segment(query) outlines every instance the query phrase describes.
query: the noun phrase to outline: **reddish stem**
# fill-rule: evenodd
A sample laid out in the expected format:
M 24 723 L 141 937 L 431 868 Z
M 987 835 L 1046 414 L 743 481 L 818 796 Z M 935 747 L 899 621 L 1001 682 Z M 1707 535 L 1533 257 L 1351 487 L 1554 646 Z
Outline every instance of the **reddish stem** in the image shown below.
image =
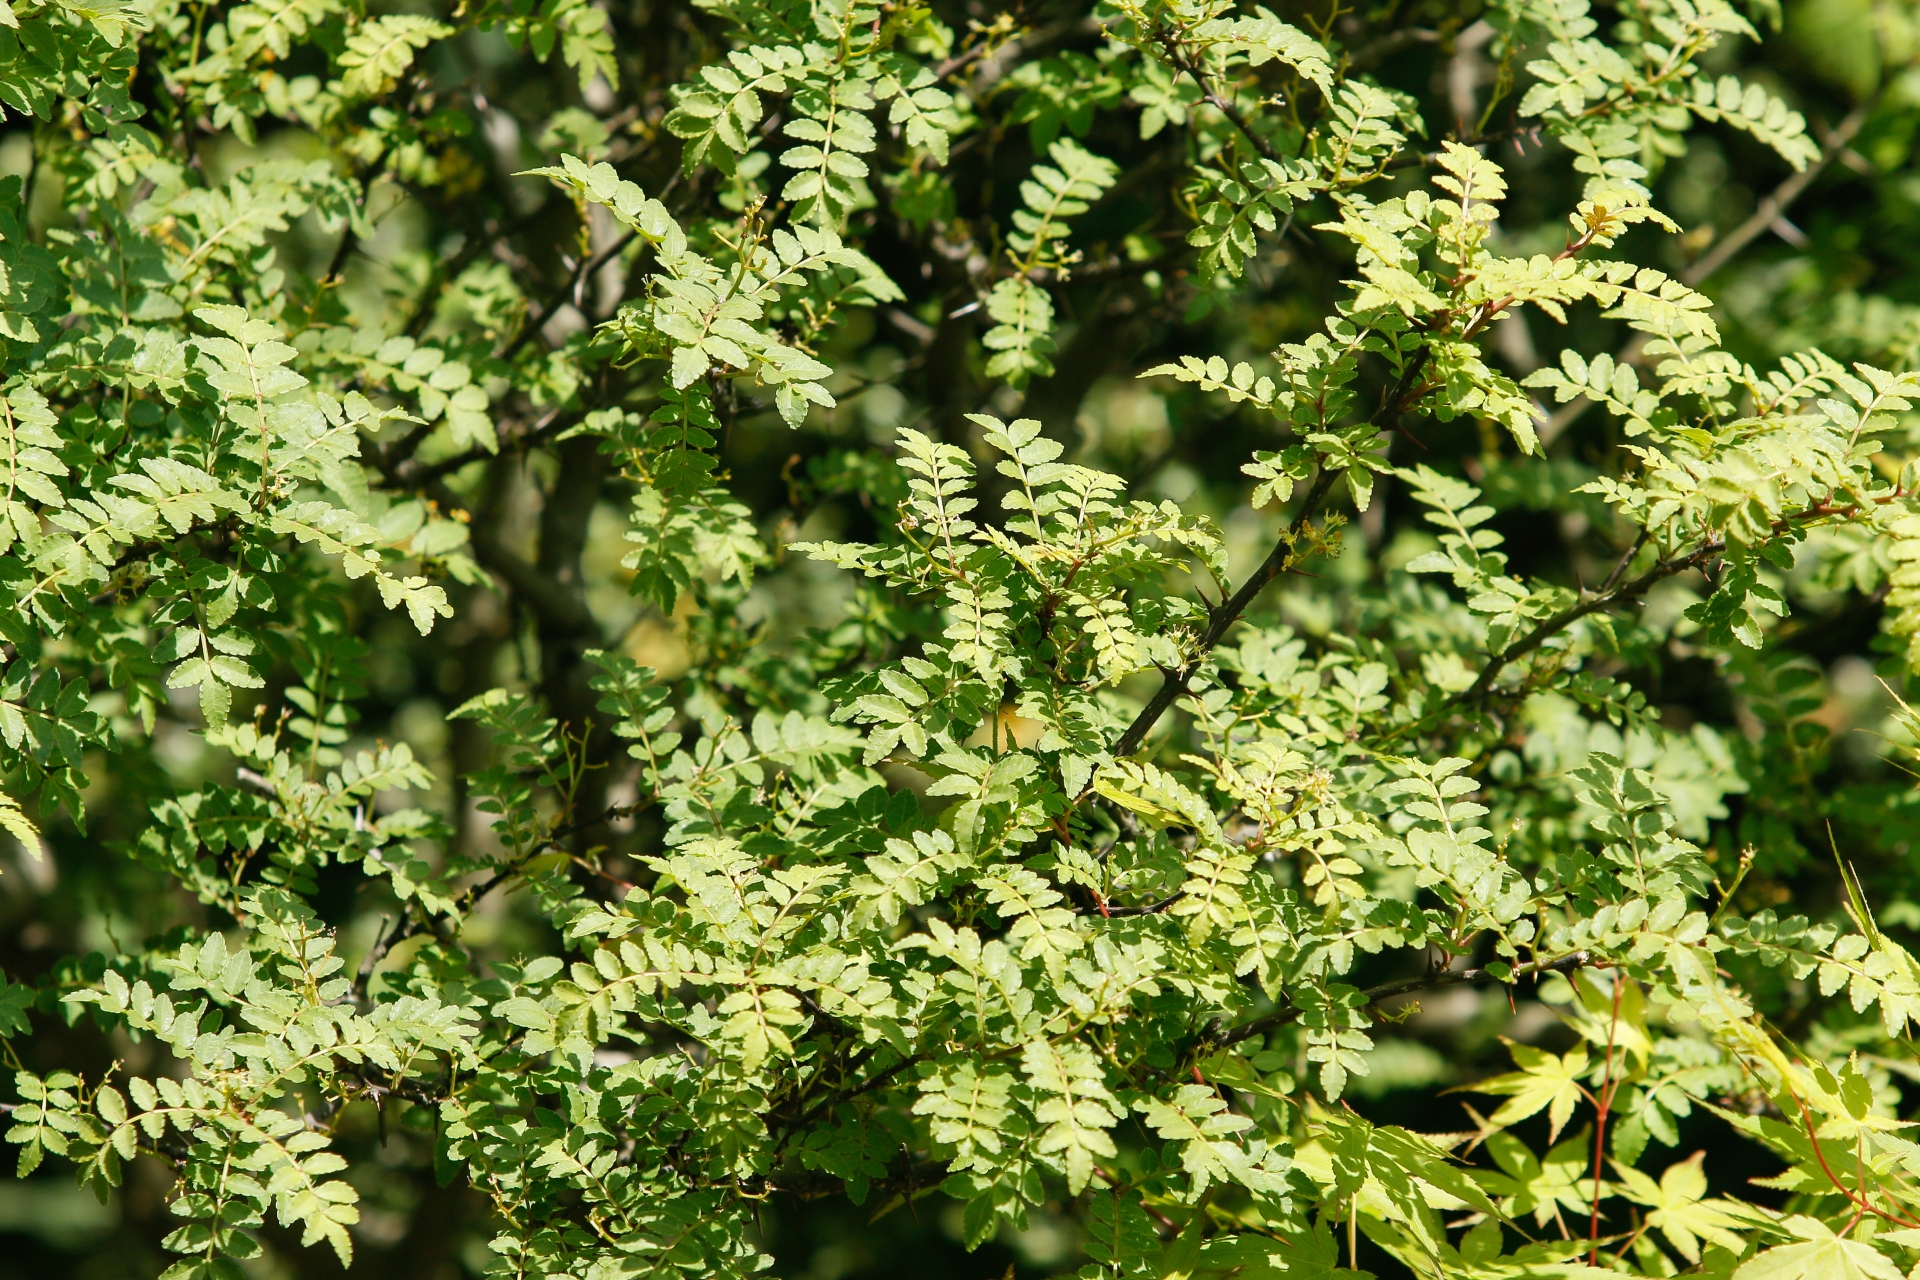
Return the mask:
M 1594 1186 L 1591 1206 L 1589 1266 L 1597 1266 L 1599 1223 L 1599 1207 L 1602 1191 L 1601 1179 L 1604 1151 L 1606 1125 L 1617 1086 L 1611 1075 L 1617 1030 L 1623 978 L 1616 971 L 1609 1033 L 1602 1084 L 1596 1102 L 1597 1117 L 1592 1172 Z
M 1807 1105 L 1788 1085 L 1789 1091 L 1802 1113 L 1803 1123 L 1817 1161 L 1833 1186 L 1862 1211 L 1869 1212 L 1897 1225 L 1908 1228 L 1920 1228 L 1920 1223 L 1876 1208 L 1861 1195 L 1846 1187 L 1835 1174 L 1826 1160 Z

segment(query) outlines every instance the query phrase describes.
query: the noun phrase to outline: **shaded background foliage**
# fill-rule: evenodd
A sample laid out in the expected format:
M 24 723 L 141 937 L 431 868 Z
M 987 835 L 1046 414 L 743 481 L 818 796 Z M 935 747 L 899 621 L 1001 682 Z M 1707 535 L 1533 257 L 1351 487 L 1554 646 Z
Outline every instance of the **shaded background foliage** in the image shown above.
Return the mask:
M 729 485 L 767 541 L 868 536 L 899 483 L 884 456 L 902 424 L 979 450 L 969 411 L 1035 417 L 1079 459 L 1220 522 L 1238 565 L 1270 544 L 1276 517 L 1249 509 L 1242 461 L 1273 440 L 1267 419 L 1139 371 L 1193 352 L 1251 359 L 1318 329 L 1352 270 L 1348 249 L 1313 228 L 1330 210 L 1305 207 L 1232 278 L 1200 275 L 1182 244 L 1194 222 L 1178 131 L 1143 128 L 1151 94 L 1109 70 L 1085 6 L 997 4 L 930 6 L 960 36 L 945 82 L 988 121 L 926 182 L 876 192 L 852 218 L 904 299 L 846 317 L 823 352 L 838 403 L 791 429 L 768 404 L 722 399 L 719 453 Z M 178 139 L 183 161 L 216 183 L 265 158 L 329 162 L 369 182 L 366 235 L 301 217 L 259 259 L 294 309 L 340 319 L 406 316 L 406 329 L 512 355 L 555 348 L 610 317 L 633 283 L 610 219 L 588 219 L 545 179 L 514 175 L 568 152 L 609 162 L 676 210 L 743 203 L 724 174 L 683 174 L 667 90 L 717 55 L 718 21 L 693 4 L 604 0 L 606 74 L 586 79 L 543 46 L 554 33 L 469 32 L 431 45 L 374 122 L 329 129 L 182 118 L 159 51 L 198 39 L 221 5 L 156 3 L 130 88 L 150 127 Z M 627 394 L 612 366 L 582 387 L 556 358 L 552 387 L 498 405 L 499 456 L 395 455 L 386 463 L 463 503 L 484 580 L 447 583 L 455 615 L 426 639 L 367 597 L 343 617 L 341 645 L 364 665 L 351 742 L 408 742 L 439 780 L 429 802 L 454 815 L 456 848 L 489 838 L 458 781 L 486 759 L 484 732 L 446 711 L 500 682 L 536 690 L 595 759 L 586 813 L 633 794 L 623 755 L 594 716 L 583 652 L 617 648 L 722 705 L 807 678 L 782 661 L 783 644 L 806 629 L 840 622 L 847 577 L 785 558 L 751 587 L 699 581 L 671 614 L 635 599 L 620 563 L 626 494 L 589 437 L 554 441 L 585 409 Z M 1718 301 L 1730 350 L 1756 363 L 1806 345 L 1895 368 L 1920 359 L 1920 85 L 1911 7 L 1890 0 L 1805 0 L 1780 12 L 1755 3 L 1761 43 L 1730 42 L 1709 65 L 1768 85 L 1804 112 L 1824 153 L 1803 181 L 1754 139 L 1729 129 L 1697 129 L 1684 155 L 1659 158 L 1650 186 L 1685 234 L 1633 233 L 1631 256 L 1700 282 Z M 1714 763 L 1675 804 L 1724 864 L 1755 850 L 1741 904 L 1837 911 L 1828 826 L 1895 937 L 1920 931 L 1920 806 L 1879 742 L 1902 670 L 1878 601 L 1843 580 L 1798 580 L 1795 615 L 1763 652 L 1725 662 L 1677 639 L 1633 654 L 1618 670 Z M 150 752 L 88 773 L 89 831 L 49 823 L 44 858 L 13 848 L 0 888 L 0 969 L 33 980 L 181 927 L 221 923 L 129 854 L 155 794 L 234 769 L 199 741 L 191 701 L 160 707 Z M 1287 3 L 1277 13 L 1334 41 L 1380 82 L 1412 96 L 1432 135 L 1488 136 L 1516 191 L 1501 224 L 1511 243 L 1552 250 L 1580 190 L 1564 156 L 1518 119 L 1475 3 Z M 1611 564 L 1597 498 L 1573 492 L 1618 441 L 1604 413 L 1544 405 L 1546 457 L 1521 458 L 1469 418 L 1427 423 L 1392 444 L 1392 460 L 1463 473 L 1485 489 L 1517 572 L 1571 584 L 1598 582 Z M 1018 391 L 988 372 L 980 294 L 993 246 L 975 239 L 1007 224 L 1031 165 L 1061 135 L 1117 162 L 1121 175 L 1073 227 L 1083 261 L 1055 291 L 1060 323 L 1053 371 Z M 1072 1232 L 1047 1217 L 968 1256 L 958 1246 L 957 1208 L 936 1197 L 878 1220 L 838 1200 L 765 1212 L 761 1227 L 785 1274 L 802 1278 L 1037 1274 L 1072 1257 Z M 1426 1131 L 1466 1125 L 1457 1103 L 1436 1091 L 1505 1067 L 1497 1034 L 1565 1049 L 1569 1034 L 1526 1000 L 1464 987 L 1408 1005 L 1350 1099 L 1364 1115 Z M 362 1117 L 348 1136 L 364 1213 L 353 1275 L 433 1280 L 478 1272 L 486 1233 L 478 1196 L 433 1178 L 430 1137 Z M 140 1162 L 104 1207 L 54 1167 L 0 1190 L 0 1276 L 150 1277 L 161 1269 L 167 1174 Z M 1336 558 L 1278 586 L 1255 608 L 1314 637 L 1377 628 L 1399 608 L 1382 575 L 1433 545 L 1410 502 L 1385 478 Z M 82 173 L 91 124 L 10 114 L 0 126 L 0 173 L 22 177 L 21 216 L 36 239 L 74 228 L 62 191 Z M 1528 373 L 1561 345 L 1621 350 L 1626 331 L 1587 310 L 1561 335 L 1532 313 L 1499 326 L 1499 354 L 1511 373 Z M 392 907 L 350 867 L 321 872 L 315 906 L 355 955 L 372 945 Z M 77 1024 L 35 1038 L 27 1065 L 143 1068 L 150 1052 Z M 466 935 L 483 953 L 508 956 L 553 946 L 536 914 L 513 896 L 486 903 Z M 616 880 L 658 847 L 658 820 L 643 814 L 575 834 Z M 269 1228 L 263 1275 L 334 1275 L 330 1252 L 291 1248 Z M 1757 993 L 1791 1035 L 1821 1037 L 1802 983 Z M 1758 1151 L 1702 1129 L 1716 1180 L 1771 1171 Z M 326 71 L 326 50 L 297 44 L 278 69 L 289 82 Z M 1673 617 L 1699 594 L 1680 578 L 1643 605 Z M 1523 749 L 1550 753 L 1561 725 L 1538 723 Z

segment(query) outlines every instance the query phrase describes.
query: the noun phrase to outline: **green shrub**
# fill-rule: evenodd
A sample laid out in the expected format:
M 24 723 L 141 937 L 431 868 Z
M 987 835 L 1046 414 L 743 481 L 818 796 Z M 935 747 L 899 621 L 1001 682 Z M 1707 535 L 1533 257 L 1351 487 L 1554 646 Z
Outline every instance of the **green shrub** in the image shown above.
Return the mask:
M 158 1189 L 86 1266 L 181 1280 L 320 1273 L 362 1250 L 406 1272 L 583 1277 L 830 1273 L 791 1242 L 850 1203 L 849 1248 L 890 1229 L 1076 1275 L 1738 1276 L 1739 1280 L 1897 1280 L 1920 1260 L 1920 1150 L 1903 1133 L 1920 971 L 1908 949 L 1915 717 L 1894 693 L 1920 650 L 1920 528 L 1903 142 L 1915 122 L 1905 9 L 1796 12 L 1799 44 L 1756 44 L 1780 14 L 1711 0 L 1540 0 L 1285 10 L 1188 0 L 1029 9 L 784 0 L 659 4 L 494 0 L 373 13 L 357 0 L 0 0 L 0 351 L 0 824 L 19 844 L 1 1010 L 20 1175 L 68 1165 L 106 1201 L 131 1176 Z M 1784 214 L 1814 179 L 1838 176 L 1856 212 L 1819 217 L 1812 244 Z M 1417 996 L 1481 991 L 1454 1024 Z M 1411 1101 L 1452 1082 L 1468 1109 Z

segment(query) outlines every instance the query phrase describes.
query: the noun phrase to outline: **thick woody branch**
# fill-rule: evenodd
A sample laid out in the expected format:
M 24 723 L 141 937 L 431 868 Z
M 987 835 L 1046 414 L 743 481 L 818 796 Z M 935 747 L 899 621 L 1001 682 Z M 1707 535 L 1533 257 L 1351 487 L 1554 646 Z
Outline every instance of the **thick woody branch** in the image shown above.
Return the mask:
M 585 632 L 593 628 L 594 622 L 581 595 L 504 545 L 497 530 L 484 521 L 470 524 L 471 545 L 478 561 L 501 578 L 516 597 L 526 604 L 543 623 Z M 443 507 L 456 508 L 461 506 L 459 498 L 442 485 L 433 484 L 427 490 Z

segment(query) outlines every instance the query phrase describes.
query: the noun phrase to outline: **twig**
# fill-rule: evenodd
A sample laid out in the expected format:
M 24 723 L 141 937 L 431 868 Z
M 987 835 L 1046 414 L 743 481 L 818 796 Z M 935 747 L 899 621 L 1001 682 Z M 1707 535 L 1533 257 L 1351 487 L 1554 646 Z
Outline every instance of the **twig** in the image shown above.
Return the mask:
M 1518 642 L 1489 660 L 1472 685 L 1449 702 L 1448 708 L 1465 705 L 1483 698 L 1501 672 L 1515 660 L 1532 652 L 1574 622 L 1621 600 L 1634 598 L 1645 593 L 1662 580 L 1697 566 L 1724 550 L 1724 543 L 1717 538 L 1709 540 L 1687 555 L 1659 563 L 1625 585 L 1598 592 L 1543 621 Z
M 1166 670 L 1160 687 L 1111 749 L 1116 757 L 1125 757 L 1137 751 L 1154 725 L 1179 696 L 1186 691 L 1198 660 L 1213 649 L 1241 614 L 1270 583 L 1292 565 L 1297 540 L 1341 473 L 1331 468 L 1322 468 L 1305 494 L 1295 518 L 1277 540 L 1264 561 L 1225 602 L 1211 611 L 1211 621 L 1199 640 L 1192 660 L 1184 668 Z
M 1178 892 L 1150 905 L 1137 907 L 1107 907 L 1104 899 L 1100 899 L 1101 915 L 1112 918 L 1153 915 L 1162 913 L 1177 903 L 1185 896 L 1184 892 Z
M 456 901 L 447 918 L 458 920 L 469 914 L 480 900 L 509 880 L 522 873 L 532 859 L 556 847 L 565 837 L 637 811 L 643 802 L 637 801 L 631 804 L 611 806 L 601 814 L 555 829 L 521 856 L 501 867 L 488 879 L 471 883 Z M 370 974 L 372 968 L 386 952 L 399 943 L 433 928 L 433 917 L 415 917 L 374 947 L 362 964 L 362 974 Z
M 1599 590 L 1603 592 L 1609 591 L 1616 587 L 1618 583 L 1651 536 L 1651 529 L 1643 528 L 1628 549 L 1619 559 Z
M 1491 658 L 1471 686 L 1442 705 L 1443 713 L 1482 699 L 1505 667 L 1534 650 L 1579 619 L 1619 601 L 1638 597 L 1668 577 L 1702 565 L 1725 551 L 1724 538 L 1710 538 L 1689 553 L 1656 564 L 1626 584 L 1609 585 L 1543 621 L 1519 641 Z M 1860 504 L 1837 505 L 1820 503 L 1783 516 L 1773 522 L 1772 529 L 1776 534 L 1802 521 L 1857 513 Z M 1912 496 L 1899 488 L 1868 498 L 1869 503 L 1878 505 Z M 1619 566 L 1608 581 L 1615 584 Z M 1424 719 L 1408 726 L 1425 723 Z
M 363 959 L 357 971 L 353 989 L 357 996 L 364 996 L 374 969 L 389 951 L 392 944 L 393 927 L 399 923 L 399 917 L 392 920 L 382 916 L 379 934 Z
M 1261 564 L 1226 601 L 1211 610 L 1210 620 L 1186 666 L 1165 671 L 1162 685 L 1112 747 L 1113 756 L 1122 757 L 1136 753 L 1155 724 L 1186 688 L 1199 661 L 1219 643 L 1236 620 L 1272 581 L 1295 565 L 1298 539 L 1342 473 L 1322 466 L 1303 497 L 1298 511 Z M 1407 409 L 1425 389 L 1419 384 L 1431 348 L 1424 347 L 1408 361 L 1397 381 L 1383 399 L 1379 420 L 1387 430 L 1395 430 Z
M 1270 143 L 1256 134 L 1244 114 L 1215 90 L 1198 62 L 1173 32 L 1163 29 L 1154 34 L 1168 60 L 1175 68 L 1191 77 L 1207 102 L 1217 110 L 1269 161 L 1277 161 L 1279 157 Z
M 1524 977 L 1540 978 L 1553 973 L 1569 973 L 1593 963 L 1587 951 L 1576 951 L 1553 959 L 1512 969 L 1506 977 L 1485 967 L 1441 971 L 1416 978 L 1383 984 L 1363 991 L 1364 1003 L 1370 1005 L 1391 997 L 1412 992 L 1453 986 L 1515 981 Z M 1295 1022 L 1303 1012 L 1297 1007 L 1290 1006 L 1226 1031 L 1215 1043 L 1222 1046 L 1231 1045 Z
M 526 342 L 539 332 L 552 317 L 580 288 L 583 282 L 626 248 L 638 234 L 629 229 L 603 249 L 577 264 L 566 282 L 549 294 L 537 314 L 530 316 L 518 332 L 500 352 L 498 358 L 509 359 Z M 684 172 L 677 168 L 655 197 L 664 203 L 680 182 Z
M 1879 100 L 1878 95 L 1851 111 L 1828 136 L 1817 159 L 1800 172 L 1792 175 L 1761 200 L 1751 216 L 1717 242 L 1701 257 L 1679 274 L 1681 280 L 1689 286 L 1696 286 L 1715 273 L 1749 243 L 1771 227 L 1831 162 L 1845 150 L 1871 114 Z
M 375 464 L 390 485 L 417 489 L 425 488 L 475 462 L 497 457 L 502 448 L 523 449 L 560 434 L 582 416 L 581 411 L 565 412 L 556 406 L 523 430 L 503 432 L 497 437 L 496 447 L 491 449 L 479 445 L 430 463 L 424 463 L 413 457 L 404 457 L 387 463 L 377 460 Z M 392 452 L 396 454 L 410 443 L 417 443 L 417 438 L 409 437 L 394 442 Z
M 978 102 L 1005 73 L 1006 67 L 1020 55 L 1031 55 L 1039 50 L 1073 37 L 1098 34 L 1103 30 L 1098 20 L 1088 15 L 1067 19 L 1027 31 L 995 46 L 989 39 L 947 59 L 934 68 L 936 77 L 943 80 L 956 75 L 976 62 L 982 64 L 972 73 L 972 79 L 962 87 L 968 96 Z
M 306 325 L 310 326 L 316 318 L 321 303 L 327 291 L 340 285 L 347 260 L 358 246 L 358 239 L 350 220 L 343 228 L 333 254 L 325 271 L 315 282 L 314 291 L 307 310 Z
M 1819 158 L 1788 178 L 1760 201 L 1754 213 L 1678 274 L 1685 285 L 1697 288 L 1776 222 L 1833 160 L 1842 155 L 1879 103 L 1878 95 L 1852 110 L 1828 136 Z M 1650 337 L 1644 333 L 1636 333 L 1615 359 L 1618 364 L 1637 364 L 1644 352 Z M 1569 424 L 1590 403 L 1583 397 L 1560 409 L 1549 419 L 1548 428 Z

